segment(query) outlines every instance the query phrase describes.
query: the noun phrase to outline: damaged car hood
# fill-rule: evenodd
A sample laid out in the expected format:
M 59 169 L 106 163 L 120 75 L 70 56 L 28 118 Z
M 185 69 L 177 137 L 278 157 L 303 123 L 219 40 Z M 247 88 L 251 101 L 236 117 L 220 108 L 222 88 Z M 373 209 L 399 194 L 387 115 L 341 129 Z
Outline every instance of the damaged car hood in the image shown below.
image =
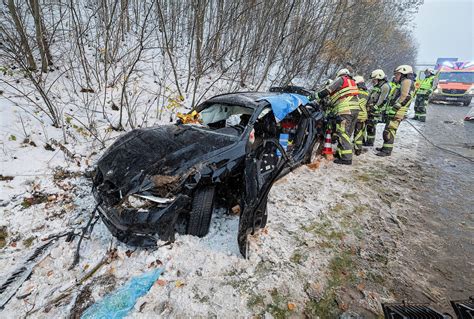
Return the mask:
M 164 125 L 154 127 L 134 130 L 123 135 L 115 141 L 98 162 L 98 168 L 102 174 L 105 181 L 112 183 L 114 187 L 126 192 L 140 184 L 145 176 L 178 176 L 188 171 L 195 165 L 209 158 L 210 154 L 225 149 L 239 140 L 238 136 L 227 134 L 222 134 L 203 127 L 188 125 Z

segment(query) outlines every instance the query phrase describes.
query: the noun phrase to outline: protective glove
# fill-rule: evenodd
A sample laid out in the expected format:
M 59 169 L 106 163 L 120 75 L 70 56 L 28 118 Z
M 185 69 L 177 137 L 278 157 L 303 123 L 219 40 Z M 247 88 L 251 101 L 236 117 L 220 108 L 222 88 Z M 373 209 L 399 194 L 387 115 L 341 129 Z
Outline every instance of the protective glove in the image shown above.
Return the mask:
M 320 97 L 319 99 L 318 93 L 315 93 L 311 94 L 311 95 L 307 97 L 309 101 L 315 101 L 317 103 L 321 102 L 320 101 Z
M 398 111 L 394 108 L 392 107 L 388 107 L 390 108 L 387 108 L 386 112 L 385 112 L 388 117 L 394 117 L 397 112 Z

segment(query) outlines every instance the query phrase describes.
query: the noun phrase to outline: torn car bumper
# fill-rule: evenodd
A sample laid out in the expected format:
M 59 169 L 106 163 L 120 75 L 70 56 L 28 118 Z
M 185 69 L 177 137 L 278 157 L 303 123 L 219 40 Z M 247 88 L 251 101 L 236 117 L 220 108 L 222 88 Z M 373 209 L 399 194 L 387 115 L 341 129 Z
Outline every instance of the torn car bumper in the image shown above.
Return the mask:
M 189 206 L 191 201 L 189 196 L 180 194 L 168 205 L 160 205 L 144 209 L 134 209 L 115 206 L 110 208 L 96 197 L 97 201 L 102 203 L 98 207 L 99 215 L 106 226 L 117 239 L 125 243 L 133 246 L 150 247 L 156 246 L 157 240 L 174 241 L 175 225 L 181 212 L 189 211 Z

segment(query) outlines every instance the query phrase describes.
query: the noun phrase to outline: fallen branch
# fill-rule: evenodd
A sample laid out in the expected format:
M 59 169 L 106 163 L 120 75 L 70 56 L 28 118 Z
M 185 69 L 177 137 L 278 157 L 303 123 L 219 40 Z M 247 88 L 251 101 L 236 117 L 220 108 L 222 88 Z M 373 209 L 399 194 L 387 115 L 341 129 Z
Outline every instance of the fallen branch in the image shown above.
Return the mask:
M 89 228 L 91 232 L 94 224 L 95 226 L 95 222 L 91 227 L 91 224 L 96 214 L 96 212 L 100 203 L 98 203 L 93 211 L 89 220 L 86 226 L 82 228 L 82 233 L 79 239 L 74 257 L 73 261 L 71 265 L 68 269 L 69 270 L 73 269 L 79 262 L 80 256 L 80 247 L 83 239 L 85 235 L 89 230 Z
M 70 295 L 74 290 L 80 286 L 86 281 L 92 277 L 93 277 L 96 272 L 104 265 L 110 262 L 113 258 L 115 253 L 114 249 L 109 249 L 104 257 L 89 271 L 76 281 L 76 283 L 72 285 L 65 289 L 65 291 L 61 293 L 57 296 L 48 301 L 39 307 L 29 312 L 27 316 L 35 313 L 43 309 L 47 309 L 51 307 L 57 303 Z

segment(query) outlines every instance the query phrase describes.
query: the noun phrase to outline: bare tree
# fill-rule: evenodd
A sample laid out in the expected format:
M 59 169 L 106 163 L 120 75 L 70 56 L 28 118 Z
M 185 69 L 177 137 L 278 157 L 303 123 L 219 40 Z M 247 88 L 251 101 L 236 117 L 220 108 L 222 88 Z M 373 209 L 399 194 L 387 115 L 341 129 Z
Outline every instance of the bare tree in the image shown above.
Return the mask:
M 8 7 L 15 26 L 17 34 L 20 38 L 20 44 L 21 42 L 20 48 L 21 48 L 20 52 L 25 56 L 27 61 L 28 69 L 33 71 L 37 69 L 37 67 L 27 38 L 25 29 L 22 22 L 19 17 L 14 1 L 15 0 L 8 0 Z

